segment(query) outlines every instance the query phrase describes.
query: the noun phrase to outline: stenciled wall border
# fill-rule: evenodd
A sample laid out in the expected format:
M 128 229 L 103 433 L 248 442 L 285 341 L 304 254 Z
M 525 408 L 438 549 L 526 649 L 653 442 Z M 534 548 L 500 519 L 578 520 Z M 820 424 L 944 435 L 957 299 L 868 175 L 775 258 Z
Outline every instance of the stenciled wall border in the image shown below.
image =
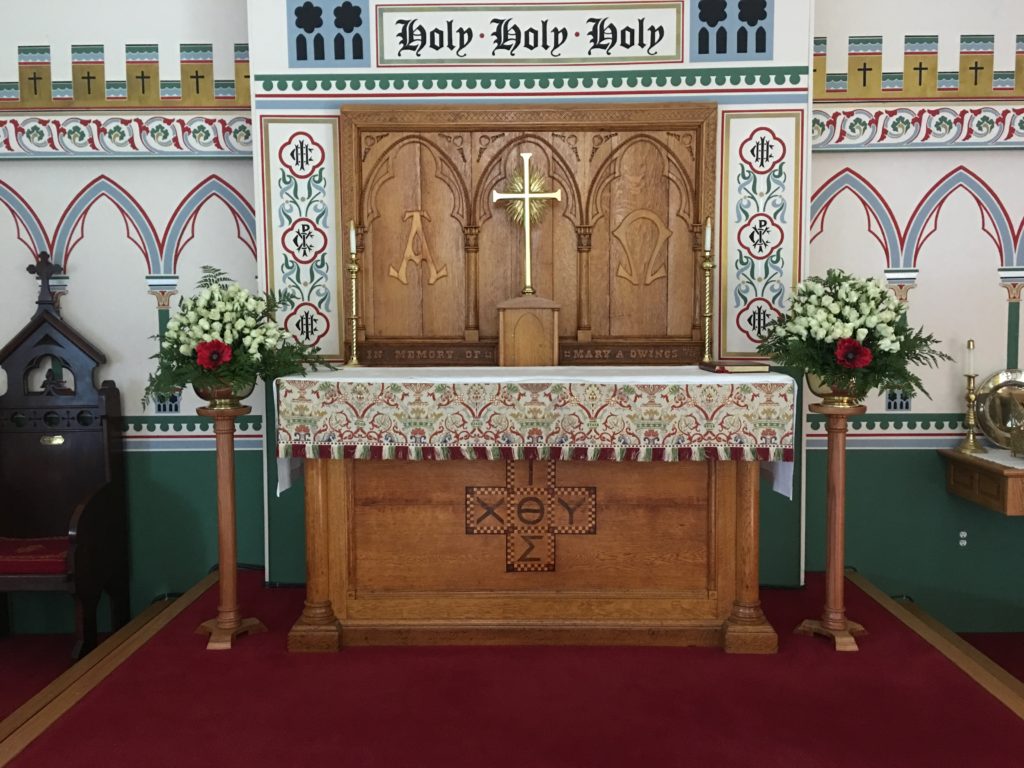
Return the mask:
M 677 92 L 681 88 L 717 92 L 756 90 L 760 92 L 790 91 L 805 92 L 808 86 L 808 68 L 803 66 L 769 66 L 669 69 L 639 69 L 633 66 L 615 70 L 576 72 L 539 72 L 521 71 L 497 72 L 375 72 L 363 74 L 325 74 L 313 75 L 294 73 L 254 75 L 253 98 L 266 97 L 278 98 L 348 96 L 365 92 L 422 96 L 445 95 L 501 96 L 506 90 L 519 95 L 553 92 L 586 94 L 595 90 L 605 93 L 618 89 L 632 89 L 636 92 Z
M 160 80 L 160 45 L 154 44 L 126 44 L 123 53 L 125 80 L 107 79 L 107 63 L 122 56 L 120 50 L 108 58 L 104 45 L 71 45 L 71 80 L 53 80 L 51 47 L 47 45 L 18 45 L 18 81 L 0 83 L 0 111 L 21 111 L 44 112 L 69 110 L 78 113 L 89 111 L 151 110 L 164 112 L 178 109 L 198 111 L 249 108 L 250 101 L 249 48 L 247 43 L 234 44 L 232 63 L 233 80 L 215 80 L 213 46 L 208 43 L 184 43 L 179 45 L 179 80 Z
M 0 117 L 0 159 L 97 158 L 252 158 L 252 121 L 248 115 L 116 115 L 104 116 L 82 115 L 34 115 Z
M 896 414 L 880 413 L 849 417 L 848 422 L 848 450 L 893 450 L 934 449 L 955 447 L 962 439 L 966 431 L 963 413 L 938 413 Z M 827 446 L 826 419 L 811 413 L 807 419 L 805 433 L 807 450 L 825 450 Z
M 887 72 L 883 70 L 883 36 L 849 36 L 844 40 L 847 52 L 847 68 L 845 72 L 827 72 L 826 57 L 829 40 L 823 36 L 813 38 L 813 94 L 815 102 L 927 102 L 1004 101 L 1024 97 L 1024 35 L 1018 34 L 1013 41 L 1015 55 L 1012 70 L 995 70 L 995 34 L 961 34 L 959 40 L 959 55 L 956 69 L 942 71 L 939 67 L 939 39 L 937 35 L 904 35 L 899 42 L 904 50 L 901 69 Z
M 887 108 L 863 107 L 823 109 L 818 107 L 812 112 L 811 132 L 814 151 L 842 151 L 936 149 L 1024 149 L 1024 106 L 1001 105 L 965 106 L 934 106 L 912 105 Z
M 125 452 L 156 452 L 215 451 L 215 440 L 212 422 L 206 417 L 182 415 L 178 416 L 133 416 L 123 417 L 119 426 Z M 264 420 L 261 415 L 242 416 L 236 420 L 235 451 L 262 451 L 264 446 Z

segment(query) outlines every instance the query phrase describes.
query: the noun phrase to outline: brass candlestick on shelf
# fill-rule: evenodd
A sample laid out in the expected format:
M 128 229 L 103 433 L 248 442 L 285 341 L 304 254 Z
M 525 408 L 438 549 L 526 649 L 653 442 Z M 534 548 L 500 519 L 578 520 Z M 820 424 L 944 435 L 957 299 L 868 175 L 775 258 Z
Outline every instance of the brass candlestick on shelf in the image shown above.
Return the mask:
M 966 392 L 965 396 L 966 404 L 965 418 L 967 433 L 957 449 L 962 452 L 975 454 L 987 453 L 987 449 L 982 446 L 976 438 L 977 414 L 977 399 L 975 387 L 974 353 L 975 343 L 973 339 L 969 339 L 967 343 L 966 366 Z
M 347 367 L 356 367 L 361 365 L 358 359 L 357 349 L 358 319 L 357 277 L 360 270 L 357 257 L 356 244 L 356 238 L 354 222 L 349 221 L 349 245 L 350 255 L 347 267 L 350 278 L 350 293 L 351 299 L 350 322 L 351 343 L 349 360 L 345 363 Z
M 712 312 L 712 272 L 714 265 L 711 255 L 711 239 L 712 231 L 711 218 L 707 217 L 705 224 L 703 249 L 704 259 L 701 264 L 704 277 L 703 324 L 703 355 L 702 362 L 707 363 L 711 361 L 711 334 Z
M 977 454 L 988 453 L 987 449 L 976 439 L 976 409 L 975 374 L 966 374 L 967 384 L 966 398 L 967 405 L 965 418 L 967 433 L 958 447 L 959 452 Z

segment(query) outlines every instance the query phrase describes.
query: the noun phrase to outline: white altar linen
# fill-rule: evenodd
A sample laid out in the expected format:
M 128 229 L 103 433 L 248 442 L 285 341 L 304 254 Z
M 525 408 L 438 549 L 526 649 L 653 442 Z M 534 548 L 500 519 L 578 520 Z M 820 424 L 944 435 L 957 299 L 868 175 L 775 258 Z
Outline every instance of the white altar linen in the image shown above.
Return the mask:
M 554 367 L 344 368 L 276 381 L 279 493 L 290 485 L 289 457 L 423 460 L 470 459 L 534 459 L 640 461 L 716 460 L 759 460 L 768 462 L 776 490 L 791 497 L 796 381 L 780 373 L 714 374 L 692 366 L 658 367 Z

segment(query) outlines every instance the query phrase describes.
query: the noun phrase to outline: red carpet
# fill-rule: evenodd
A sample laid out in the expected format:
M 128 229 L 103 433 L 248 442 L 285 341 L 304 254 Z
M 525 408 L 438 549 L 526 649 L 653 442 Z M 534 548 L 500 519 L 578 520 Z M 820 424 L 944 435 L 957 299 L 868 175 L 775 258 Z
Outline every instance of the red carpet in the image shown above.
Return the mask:
M 73 663 L 70 655 L 75 639 L 70 635 L 14 635 L 0 638 L 0 721 L 5 718 L 68 669 Z
M 820 576 L 809 590 L 766 590 L 764 607 L 780 633 L 781 653 L 766 657 L 728 656 L 714 649 L 618 648 L 362 648 L 324 655 L 289 655 L 284 648 L 287 629 L 301 611 L 301 589 L 263 589 L 257 573 L 241 573 L 244 614 L 258 616 L 271 628 L 268 634 L 242 638 L 231 652 L 206 652 L 195 625 L 215 613 L 216 589 L 210 591 L 130 659 L 10 764 L 24 768 L 75 765 L 190 766 L 281 766 L 340 765 L 346 768 L 417 766 L 478 766 L 489 768 L 720 766 L 796 767 L 1024 766 L 1024 723 L 852 584 L 847 592 L 850 615 L 870 628 L 860 653 L 836 654 L 825 640 L 790 634 L 802 618 L 818 615 L 823 596 Z
M 1019 680 L 1024 681 L 1024 633 L 963 633 L 961 637 L 990 658 Z

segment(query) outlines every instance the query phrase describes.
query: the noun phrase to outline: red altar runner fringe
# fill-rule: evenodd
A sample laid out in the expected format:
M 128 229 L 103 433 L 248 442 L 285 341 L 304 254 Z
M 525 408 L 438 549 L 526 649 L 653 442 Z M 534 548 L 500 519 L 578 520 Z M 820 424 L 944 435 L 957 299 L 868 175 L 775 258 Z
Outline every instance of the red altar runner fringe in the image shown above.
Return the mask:
M 791 634 L 801 619 L 820 612 L 824 590 L 821 576 L 811 575 L 809 589 L 762 591 L 765 612 L 779 631 L 780 649 L 776 656 L 731 656 L 712 648 L 602 647 L 370 647 L 325 654 L 288 654 L 285 635 L 303 606 L 302 588 L 265 589 L 257 572 L 240 572 L 240 595 L 245 614 L 261 617 L 270 632 L 241 638 L 230 651 L 208 652 L 195 627 L 216 610 L 217 590 L 213 587 L 30 745 L 9 765 L 19 768 L 77 765 L 141 765 L 147 768 L 338 765 L 354 768 L 485 766 L 489 768 L 622 768 L 626 766 L 757 766 L 761 768 L 933 768 L 937 766 L 1024 766 L 1024 723 L 912 631 L 854 586 L 847 584 L 848 613 L 871 628 L 858 653 L 836 653 L 828 640 Z
M 388 460 L 419 460 L 430 461 L 453 460 L 555 460 L 637 462 L 711 461 L 718 460 L 749 461 L 794 461 L 795 450 L 791 447 L 778 448 L 733 446 L 690 448 L 653 447 L 649 448 L 629 447 L 625 448 L 545 447 L 439 447 L 398 445 L 389 446 L 369 445 L 338 445 L 293 443 L 289 445 L 278 445 L 278 457 L 333 459 Z

